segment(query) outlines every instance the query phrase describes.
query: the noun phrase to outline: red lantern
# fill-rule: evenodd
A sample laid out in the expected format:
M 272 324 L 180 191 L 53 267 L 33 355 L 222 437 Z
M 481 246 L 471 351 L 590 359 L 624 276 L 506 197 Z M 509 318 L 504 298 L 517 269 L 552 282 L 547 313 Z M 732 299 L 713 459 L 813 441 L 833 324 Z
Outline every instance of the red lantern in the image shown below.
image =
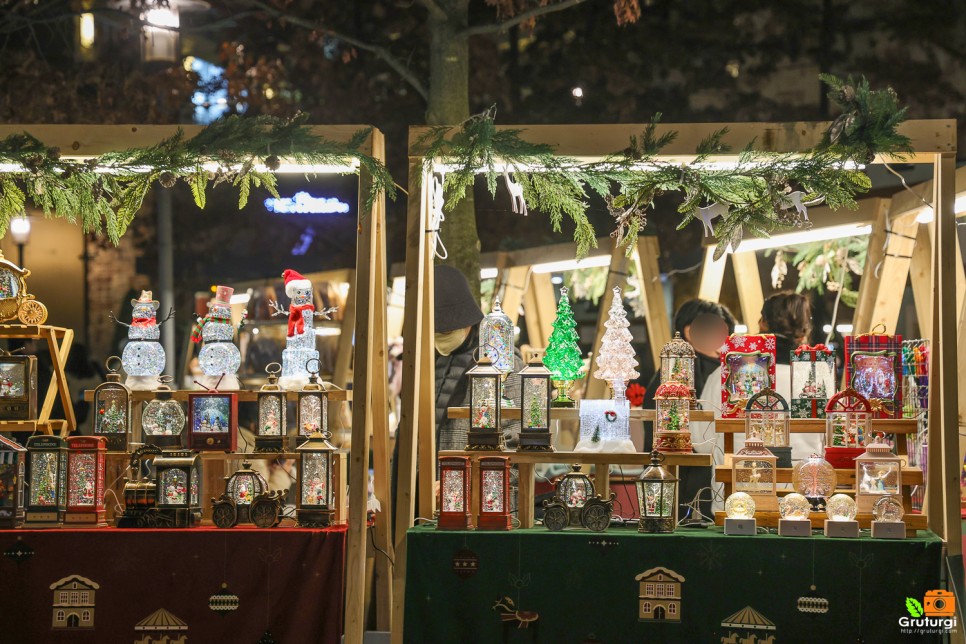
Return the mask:
M 509 458 L 496 456 L 480 457 L 479 466 L 480 477 L 479 512 L 477 528 L 481 530 L 510 530 L 512 526 L 510 514 L 510 492 L 509 475 L 510 469 Z
M 826 406 L 826 432 L 825 459 L 838 469 L 847 469 L 853 467 L 855 458 L 864 453 L 864 444 L 870 431 L 872 411 L 870 402 L 861 394 L 850 387 L 832 396 Z
M 67 463 L 67 504 L 64 525 L 88 524 L 98 527 L 106 527 L 104 496 L 107 441 L 104 436 L 74 436 L 67 439 L 68 454 Z
M 439 515 L 436 529 L 449 530 L 466 530 L 469 525 L 470 458 L 461 456 L 439 457 L 440 481 Z

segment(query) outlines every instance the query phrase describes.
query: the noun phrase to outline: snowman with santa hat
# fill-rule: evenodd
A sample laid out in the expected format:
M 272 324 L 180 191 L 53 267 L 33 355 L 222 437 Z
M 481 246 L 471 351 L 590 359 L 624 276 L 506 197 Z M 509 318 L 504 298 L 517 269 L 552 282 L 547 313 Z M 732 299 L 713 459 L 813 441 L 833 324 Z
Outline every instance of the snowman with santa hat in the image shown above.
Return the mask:
M 319 317 L 329 320 L 329 314 L 337 311 L 335 307 L 316 311 L 314 304 L 314 292 L 311 282 L 295 270 L 287 269 L 281 274 L 285 284 L 285 293 L 291 300 L 287 311 L 276 301 L 269 301 L 273 316 L 288 315 L 286 347 L 283 351 L 282 360 L 283 369 L 278 384 L 287 390 L 296 390 L 308 383 L 309 375 L 307 364 L 312 360 L 318 360 L 319 354 L 316 348 L 316 338 L 314 328 L 314 318 Z

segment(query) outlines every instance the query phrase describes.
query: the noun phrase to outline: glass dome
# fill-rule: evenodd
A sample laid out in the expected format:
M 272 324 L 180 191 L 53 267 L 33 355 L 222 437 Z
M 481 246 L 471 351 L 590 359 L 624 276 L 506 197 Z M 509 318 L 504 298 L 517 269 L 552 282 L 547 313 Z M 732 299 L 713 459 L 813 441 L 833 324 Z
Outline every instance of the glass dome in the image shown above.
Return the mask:
M 251 461 L 243 461 L 242 467 L 226 479 L 226 493 L 238 504 L 250 504 L 255 497 L 269 490 L 268 484 L 260 473 L 251 469 Z
M 754 499 L 746 493 L 742 492 L 735 492 L 728 497 L 725 503 L 725 509 L 727 517 L 731 519 L 750 519 L 754 518 L 756 506 Z
M 514 342 L 514 324 L 501 308 L 500 298 L 496 298 L 490 313 L 486 315 L 480 324 L 480 346 L 483 354 L 489 357 L 494 367 L 502 373 L 506 374 L 513 372 Z
M 833 521 L 849 521 L 854 520 L 857 510 L 855 501 L 849 496 L 845 494 L 840 493 L 834 495 L 828 500 L 826 513 L 829 519 Z
M 779 511 L 782 519 L 807 520 L 811 509 L 811 504 L 802 494 L 796 493 L 790 493 L 780 500 L 779 505 Z
M 894 496 L 884 496 L 876 501 L 873 507 L 873 512 L 874 520 L 884 522 L 896 523 L 902 521 L 904 514 L 904 509 L 901 500 Z
M 798 493 L 810 498 L 826 498 L 834 492 L 837 482 L 837 473 L 830 463 L 820 456 L 813 454 L 793 468 L 792 476 L 793 486 Z
M 155 399 L 145 404 L 142 416 L 142 428 L 146 436 L 167 436 L 172 435 L 177 436 L 182 433 L 186 419 L 184 411 L 180 403 L 171 399 Z
M 683 383 L 693 392 L 694 386 L 694 366 L 696 355 L 692 345 L 682 338 L 679 332 L 676 332 L 673 339 L 664 345 L 660 353 L 661 371 L 661 382 L 675 381 Z
M 572 471 L 564 476 L 557 487 L 556 494 L 557 500 L 569 508 L 581 508 L 587 501 L 595 496 L 595 488 L 589 477 L 581 472 L 581 466 L 576 464 L 572 466 Z

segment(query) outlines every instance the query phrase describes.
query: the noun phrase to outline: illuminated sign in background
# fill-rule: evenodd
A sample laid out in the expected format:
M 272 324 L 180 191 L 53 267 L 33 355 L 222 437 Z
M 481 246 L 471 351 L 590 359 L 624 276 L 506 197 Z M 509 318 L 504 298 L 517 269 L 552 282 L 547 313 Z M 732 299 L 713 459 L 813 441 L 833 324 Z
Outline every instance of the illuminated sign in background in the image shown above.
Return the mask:
M 316 197 L 304 191 L 299 191 L 292 197 L 285 197 L 277 198 L 271 197 L 264 200 L 264 205 L 269 212 L 280 214 L 344 214 L 350 212 L 350 204 L 333 197 Z

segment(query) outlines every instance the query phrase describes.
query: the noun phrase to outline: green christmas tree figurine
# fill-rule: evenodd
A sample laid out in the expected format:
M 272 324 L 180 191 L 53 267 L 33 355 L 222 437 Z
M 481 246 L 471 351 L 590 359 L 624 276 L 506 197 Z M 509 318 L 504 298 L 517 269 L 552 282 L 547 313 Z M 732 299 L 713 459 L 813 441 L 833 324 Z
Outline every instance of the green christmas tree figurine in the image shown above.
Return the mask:
M 100 427 L 100 433 L 119 433 L 124 431 L 124 411 L 118 407 L 116 401 L 112 401 L 110 407 L 106 410 L 102 410 L 102 417 Z
M 549 338 L 544 358 L 544 364 L 553 373 L 553 383 L 556 390 L 556 396 L 552 403 L 552 407 L 575 407 L 575 402 L 567 394 L 574 381 L 582 377 L 583 360 L 578 344 L 578 335 L 566 287 L 560 289 L 561 296 L 558 304 L 557 315 L 552 325 L 554 330 Z

